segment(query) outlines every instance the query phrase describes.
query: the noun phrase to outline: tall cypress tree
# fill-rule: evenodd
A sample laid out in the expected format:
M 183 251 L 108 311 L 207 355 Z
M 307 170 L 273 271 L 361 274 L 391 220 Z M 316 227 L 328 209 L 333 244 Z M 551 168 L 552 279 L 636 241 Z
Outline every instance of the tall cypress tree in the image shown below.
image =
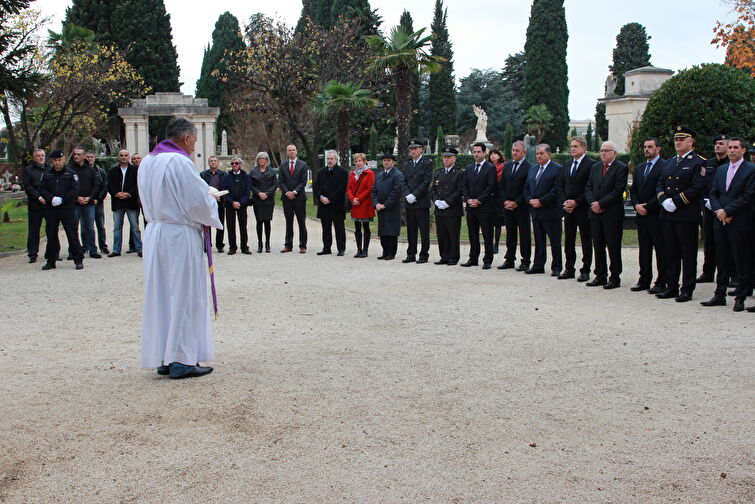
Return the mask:
M 431 25 L 431 30 L 434 36 L 431 44 L 430 55 L 446 59 L 441 64 L 440 72 L 430 74 L 429 81 L 429 97 L 427 105 L 428 117 L 428 131 L 432 136 L 431 145 L 435 145 L 435 138 L 439 126 L 448 134 L 455 134 L 457 130 L 456 92 L 453 71 L 453 51 L 447 27 L 447 9 L 444 9 L 442 0 L 436 0 L 433 21 Z
M 542 139 L 555 151 L 556 147 L 565 148 L 568 131 L 568 70 L 566 60 L 568 34 L 563 0 L 533 0 L 525 45 L 525 78 L 524 111 L 535 105 L 545 104 L 553 117 L 553 129 Z
M 196 85 L 196 96 L 206 98 L 210 106 L 220 107 L 221 113 L 217 121 L 218 126 L 217 131 L 221 132 L 225 129 L 230 129 L 231 124 L 228 114 L 226 97 L 233 87 L 230 83 L 221 81 L 212 73 L 217 70 L 221 75 L 227 72 L 228 66 L 228 57 L 232 52 L 241 51 L 245 46 L 241 36 L 239 23 L 237 18 L 227 11 L 219 16 L 212 34 L 212 45 L 206 50 L 202 65 L 201 75 Z
M 415 74 L 414 85 L 414 91 L 412 101 L 412 119 L 410 127 L 410 136 L 415 138 L 419 135 L 420 117 L 420 76 Z M 404 10 L 400 19 L 400 26 L 404 27 L 409 34 L 414 32 L 412 15 L 406 10 Z
M 313 23 L 323 28 L 330 29 L 333 25 L 333 21 L 331 14 L 333 4 L 333 0 L 302 0 L 302 12 L 296 27 L 296 32 L 303 31 L 307 18 L 311 19 Z
M 596 136 L 604 140 L 608 140 L 608 121 L 606 115 L 606 107 L 605 103 L 598 102 L 596 106 L 595 116 L 595 123 L 596 121 L 595 130 Z
M 377 34 L 381 19 L 377 12 L 372 9 L 368 0 L 332 0 L 331 14 L 333 23 L 341 17 L 351 21 L 359 21 L 361 27 L 360 31 L 360 35 L 373 35 Z
M 628 23 L 621 28 L 619 33 L 616 38 L 617 45 L 613 50 L 613 64 L 609 66 L 612 73 L 618 80 L 615 90 L 617 95 L 623 95 L 625 91 L 625 83 L 624 72 L 634 69 L 650 65 L 650 58 L 648 41 L 649 37 L 644 26 L 638 23 Z

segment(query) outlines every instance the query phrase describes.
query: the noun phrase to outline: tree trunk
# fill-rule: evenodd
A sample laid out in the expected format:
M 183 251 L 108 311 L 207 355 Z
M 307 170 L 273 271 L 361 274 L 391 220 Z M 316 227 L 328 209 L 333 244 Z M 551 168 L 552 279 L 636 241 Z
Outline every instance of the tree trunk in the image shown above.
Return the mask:
M 409 134 L 411 123 L 411 105 L 413 86 L 413 73 L 409 67 L 401 67 L 398 71 L 396 77 L 396 114 L 398 145 L 398 166 L 401 168 L 404 162 L 408 157 L 407 145 L 409 140 Z
M 349 153 L 350 143 L 350 133 L 349 112 L 344 110 L 337 112 L 336 125 L 336 140 L 338 153 L 342 163 L 346 162 L 346 166 L 350 165 Z

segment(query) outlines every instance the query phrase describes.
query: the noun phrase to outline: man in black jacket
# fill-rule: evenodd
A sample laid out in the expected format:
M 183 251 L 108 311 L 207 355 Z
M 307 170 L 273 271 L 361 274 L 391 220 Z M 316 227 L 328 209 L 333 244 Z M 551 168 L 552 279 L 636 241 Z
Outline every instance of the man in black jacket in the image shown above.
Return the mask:
M 79 223 L 82 245 L 85 251 L 88 251 L 91 258 L 98 259 L 102 257 L 97 251 L 95 244 L 94 222 L 95 218 L 95 202 L 100 192 L 99 176 L 94 167 L 85 160 L 85 153 L 83 147 L 74 147 L 69 167 L 76 173 L 78 178 L 79 192 L 75 202 L 75 218 Z M 73 259 L 70 253 L 68 258 Z
M 45 207 L 45 212 L 47 243 L 45 254 L 46 263 L 42 269 L 46 270 L 55 269 L 60 247 L 58 235 L 59 224 L 62 223 L 69 243 L 69 249 L 77 270 L 83 269 L 83 251 L 77 233 L 74 206 L 79 193 L 78 176 L 73 170 L 65 166 L 65 157 L 63 151 L 56 150 L 51 153 L 52 167 L 44 172 L 39 189 L 40 196 L 39 200 Z
M 517 241 L 520 247 L 521 261 L 520 266 L 516 267 L 516 271 L 525 271 L 529 269 L 531 258 L 531 227 L 529 206 L 524 198 L 524 187 L 528 177 L 531 165 L 525 157 L 526 151 L 525 143 L 521 140 L 513 143 L 512 148 L 512 160 L 504 164 L 499 190 L 499 199 L 498 204 L 502 204 L 504 209 L 504 221 L 506 228 L 506 251 L 504 263 L 498 266 L 498 269 L 507 269 L 514 268 L 516 255 Z
M 138 227 L 139 205 L 137 179 L 137 168 L 130 163 L 130 156 L 128 150 L 122 149 L 118 155 L 118 164 L 110 169 L 108 176 L 108 191 L 111 196 L 111 202 L 114 224 L 114 240 L 113 251 L 107 257 L 116 257 L 121 255 L 122 235 L 124 214 L 128 217 L 131 233 L 134 237 L 135 245 L 140 258 L 142 254 L 141 234 Z
M 85 152 L 85 158 L 88 164 L 92 166 L 97 174 L 100 187 L 99 192 L 95 200 L 95 225 L 97 237 L 97 243 L 102 254 L 110 254 L 106 238 L 106 232 L 104 220 L 104 201 L 107 196 L 107 172 L 101 167 L 96 164 L 95 152 L 92 149 Z
M 282 162 L 279 168 L 278 179 L 285 220 L 285 233 L 284 246 L 280 253 L 287 253 L 293 251 L 293 236 L 294 232 L 293 225 L 294 217 L 296 217 L 299 233 L 299 251 L 302 255 L 307 251 L 306 206 L 306 196 L 305 192 L 308 181 L 308 168 L 307 163 L 298 158 L 298 149 L 293 143 L 287 146 L 287 159 Z
M 381 260 L 393 260 L 397 252 L 398 239 L 401 225 L 401 200 L 403 189 L 403 174 L 394 166 L 396 159 L 392 153 L 382 155 L 383 171 L 376 174 L 371 196 L 378 220 L 378 234 L 380 238 L 382 253 L 377 259 Z
M 219 159 L 215 156 L 209 156 L 208 161 L 209 169 L 205 170 L 200 173 L 200 177 L 210 186 L 218 190 L 222 189 L 223 176 L 225 172 L 219 169 Z M 217 229 L 215 235 L 215 244 L 218 253 L 223 253 L 224 249 L 224 229 Z M 224 197 L 221 196 L 217 203 L 218 207 L 218 217 L 222 225 L 225 221 L 225 212 Z
M 703 242 L 703 257 L 702 274 L 696 279 L 696 283 L 704 283 L 713 282 L 717 264 L 716 251 L 717 247 L 714 228 L 715 217 L 713 212 L 710 208 L 710 193 L 715 180 L 718 167 L 729 163 L 728 152 L 728 144 L 730 136 L 723 134 L 714 138 L 714 157 L 705 160 L 703 164 L 705 171 L 705 185 L 701 195 L 702 211 L 701 227 Z
M 430 244 L 429 223 L 430 202 L 429 189 L 433 174 L 433 162 L 428 158 L 422 156 L 422 143 L 418 140 L 410 140 L 408 146 L 410 155 L 410 159 L 405 162 L 403 167 L 404 183 L 403 195 L 405 200 L 408 248 L 403 263 L 417 262 L 419 264 L 428 262 Z M 417 236 L 418 230 L 421 238 L 421 248 L 417 258 Z
M 331 248 L 333 240 L 332 230 L 335 229 L 335 233 L 338 256 L 344 256 L 346 244 L 345 225 L 345 210 L 346 190 L 349 173 L 338 164 L 339 159 L 336 151 L 330 150 L 325 152 L 326 167 L 321 168 L 314 183 L 313 192 L 317 208 L 317 217 L 321 219 L 323 247 L 316 255 L 324 255 L 331 254 Z
M 485 251 L 483 258 L 483 269 L 490 269 L 493 258 L 493 222 L 496 212 L 496 197 L 497 173 L 495 167 L 485 159 L 487 147 L 484 143 L 478 142 L 473 145 L 473 152 L 474 162 L 466 167 L 464 175 L 463 192 L 462 198 L 466 203 L 466 211 L 470 245 L 469 260 L 460 266 L 464 267 L 477 266 L 481 250 L 479 236 L 480 230 L 483 236 Z
M 447 147 L 442 152 L 444 167 L 435 171 L 431 188 L 431 194 L 435 208 L 435 219 L 440 259 L 433 264 L 440 265 L 456 265 L 460 258 L 460 237 L 461 219 L 463 215 L 462 193 L 463 189 L 463 172 L 456 164 L 458 152 L 455 148 Z
M 45 205 L 41 200 L 40 191 L 40 185 L 43 174 L 50 167 L 45 162 L 45 151 L 42 149 L 35 149 L 32 154 L 32 162 L 23 169 L 22 178 L 25 193 L 27 194 L 28 204 L 28 220 L 27 247 L 28 263 L 35 263 L 38 257 L 40 237 L 40 231 L 45 212 Z
M 251 254 L 248 245 L 247 218 L 247 210 L 251 189 L 251 180 L 248 174 L 242 169 L 243 161 L 238 157 L 232 157 L 231 162 L 231 170 L 223 176 L 222 189 L 228 191 L 224 198 L 226 210 L 226 227 L 228 232 L 229 244 L 228 255 L 234 255 L 237 251 L 236 228 L 236 221 L 238 220 L 240 235 L 240 246 L 242 254 Z
M 578 281 L 585 282 L 589 280 L 589 275 L 592 264 L 592 238 L 585 191 L 594 161 L 587 156 L 587 140 L 583 137 L 577 136 L 571 139 L 570 148 L 572 159 L 568 160 L 564 167 L 564 172 L 561 179 L 561 197 L 563 201 L 564 217 L 564 244 L 565 268 L 557 279 L 570 279 L 575 277 L 576 249 L 576 237 L 578 229 L 580 235 L 582 255 L 582 264 Z

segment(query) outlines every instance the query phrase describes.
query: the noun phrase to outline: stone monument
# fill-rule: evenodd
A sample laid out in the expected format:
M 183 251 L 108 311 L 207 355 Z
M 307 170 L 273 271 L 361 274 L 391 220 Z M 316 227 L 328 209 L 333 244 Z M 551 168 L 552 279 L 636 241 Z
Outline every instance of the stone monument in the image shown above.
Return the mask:
M 476 128 L 477 134 L 475 139 L 475 143 L 480 142 L 487 143 L 488 141 L 486 134 L 488 120 L 488 116 L 482 107 L 479 107 L 473 104 L 473 110 L 477 118 Z
M 226 130 L 223 130 L 221 136 L 221 156 L 228 156 L 228 150 L 227 135 Z

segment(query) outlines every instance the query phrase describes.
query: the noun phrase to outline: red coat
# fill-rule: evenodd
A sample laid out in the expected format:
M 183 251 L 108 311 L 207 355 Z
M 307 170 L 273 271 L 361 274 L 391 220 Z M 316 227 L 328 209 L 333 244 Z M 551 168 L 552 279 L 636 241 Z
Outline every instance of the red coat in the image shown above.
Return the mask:
M 347 195 L 350 202 L 357 198 L 361 204 L 355 207 L 352 203 L 351 212 L 351 218 L 371 218 L 375 216 L 375 211 L 372 202 L 372 191 L 375 181 L 375 177 L 374 172 L 370 169 L 365 169 L 360 176 L 358 181 L 356 178 L 353 171 L 350 172 L 347 188 Z

